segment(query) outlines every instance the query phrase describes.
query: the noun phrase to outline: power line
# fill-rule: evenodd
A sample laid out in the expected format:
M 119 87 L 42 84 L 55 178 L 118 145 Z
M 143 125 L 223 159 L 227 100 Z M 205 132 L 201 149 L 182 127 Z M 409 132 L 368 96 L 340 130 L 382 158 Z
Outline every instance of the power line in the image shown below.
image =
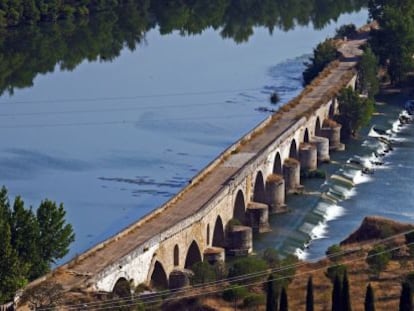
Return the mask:
M 9 129 L 32 128 L 48 128 L 61 127 L 84 126 L 88 126 L 111 125 L 118 125 L 133 124 L 140 125 L 143 121 L 135 120 L 115 120 L 115 121 L 77 122 L 60 123 L 38 124 L 30 124 L 14 125 L 10 125 L 0 126 L 0 129 Z M 145 122 L 162 122 L 175 121 L 198 120 L 213 120 L 235 118 L 242 118 L 251 117 L 252 113 L 247 114 L 231 115 L 208 117 L 195 117 L 193 116 L 185 118 L 158 119 L 149 119 Z
M 30 112 L 16 113 L 4 113 L 0 114 L 0 117 L 9 117 L 33 116 L 58 115 L 72 114 L 83 113 L 98 113 L 111 112 L 134 111 L 141 110 L 149 108 L 167 108 L 188 107 L 192 107 L 197 108 L 201 106 L 219 105 L 223 105 L 223 102 L 210 102 L 206 103 L 199 103 L 167 105 L 160 105 L 142 106 L 136 107 L 138 106 L 119 108 L 107 108 L 80 110 L 51 111 Z
M 140 304 L 148 305 L 157 303 L 161 302 L 171 301 L 175 300 L 202 296 L 219 293 L 224 291 L 221 289 L 217 289 L 206 292 L 198 293 L 191 294 L 183 296 L 176 296 L 170 297 L 163 299 L 153 299 L 153 297 L 149 298 L 153 300 L 144 300 L 140 297 L 130 298 L 124 301 L 123 304 L 118 301 L 112 302 L 107 305 L 90 306 L 94 310 L 107 310 L 111 309 L 115 307 L 125 307 L 132 306 Z M 272 279 L 271 281 L 276 281 L 285 279 L 290 278 L 296 278 L 311 274 L 337 265 L 337 263 L 332 263 L 334 264 L 324 265 L 319 268 L 293 275 L 277 277 Z M 348 264 L 362 260 L 368 258 L 374 257 L 382 254 L 391 252 L 399 249 L 406 245 L 413 245 L 414 242 L 405 244 L 385 250 L 374 254 L 368 255 L 363 257 L 341 262 L 341 264 Z M 253 281 L 247 284 L 236 285 L 237 288 L 248 287 L 254 285 L 258 285 L 268 283 L 268 279 L 263 281 Z M 267 270 L 263 276 L 268 275 L 275 272 L 274 270 Z M 82 309 L 88 311 L 89 305 L 84 304 Z M 186 288 L 183 292 L 194 290 L 194 288 Z
M 152 94 L 140 95 L 126 96 L 104 97 L 77 98 L 70 98 L 50 99 L 18 101 L 4 102 L 0 102 L 0 105 L 21 105 L 34 104 L 57 103 L 70 103 L 93 102 L 104 101 L 127 100 L 141 99 L 154 98 L 171 97 L 190 96 L 195 96 L 217 94 L 233 93 L 249 91 L 254 91 L 261 90 L 261 88 L 249 88 L 247 89 L 219 90 L 214 90 L 191 92 L 163 93 L 159 94 Z
M 76 304 L 63 306 L 69 309 L 100 306 L 104 307 L 108 306 L 112 307 L 116 304 L 121 303 L 125 303 L 130 301 L 139 300 L 139 303 L 154 303 L 161 300 L 154 300 L 171 293 L 176 294 L 184 293 L 187 291 L 197 289 L 202 289 L 204 290 L 210 287 L 217 286 L 228 282 L 243 281 L 267 275 L 271 273 L 281 272 L 293 268 L 298 268 L 309 263 L 305 262 L 299 262 L 299 263 L 257 272 L 236 277 L 223 279 L 213 282 L 196 285 L 189 288 L 185 288 L 174 290 L 161 291 L 150 295 L 149 300 L 141 301 L 142 297 L 132 297 L 112 299 L 101 302 L 94 302 L 86 304 Z M 329 259 L 345 255 L 346 254 L 353 253 L 370 245 L 380 245 L 395 238 L 409 233 L 414 232 L 414 229 L 413 229 L 379 240 L 360 244 L 357 248 L 334 253 L 326 256 L 321 256 L 316 260 L 321 260 L 329 257 Z M 401 246 L 372 255 L 368 257 L 375 256 L 401 248 Z M 315 269 L 316 271 L 337 265 L 334 264 Z M 218 291 L 208 292 L 196 296 L 219 292 L 222 290 Z M 360 259 L 353 260 L 344 262 L 346 264 Z M 172 299 L 189 298 L 187 297 L 176 297 Z M 52 308 L 42 308 L 41 310 L 49 310 Z M 285 276 L 274 280 L 286 278 Z M 99 310 L 104 310 L 106 309 L 99 308 Z M 286 276 L 289 277 L 297 277 L 296 276 Z M 245 285 L 250 287 L 251 284 Z M 412 243 L 403 245 L 411 245 Z M 167 297 L 164 301 L 169 299 Z

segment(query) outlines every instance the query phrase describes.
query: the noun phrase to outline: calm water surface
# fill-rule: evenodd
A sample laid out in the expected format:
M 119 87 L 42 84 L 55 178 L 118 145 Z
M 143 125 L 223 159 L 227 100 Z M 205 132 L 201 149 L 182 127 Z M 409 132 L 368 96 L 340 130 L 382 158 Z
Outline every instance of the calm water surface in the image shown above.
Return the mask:
M 30 88 L 14 89 L 14 95 L 4 93 L 0 100 L 0 183 L 7 186 L 12 197 L 20 194 L 28 204 L 37 207 L 42 199 L 49 198 L 64 203 L 69 222 L 73 224 L 77 238 L 65 260 L 113 234 L 163 203 L 186 184 L 188 180 L 229 145 L 268 116 L 256 110 L 261 107 L 274 108 L 269 103 L 269 93 L 277 89 L 284 103 L 300 91 L 303 62 L 317 43 L 334 34 L 335 28 L 345 23 L 364 24 L 368 13 L 364 10 L 358 13 L 346 14 L 322 29 L 316 30 L 311 26 L 301 26 L 286 32 L 275 29 L 271 35 L 267 29 L 256 26 L 249 40 L 239 44 L 231 39 L 223 39 L 216 30 L 210 28 L 195 36 L 181 36 L 178 31 L 162 36 L 157 28 L 148 31 L 139 47 L 133 51 L 123 47 L 119 55 L 110 62 L 84 61 L 71 71 L 61 71 L 58 64 L 53 72 L 36 75 Z M 363 198 L 355 197 L 353 211 L 359 211 L 365 204 L 375 210 L 375 189 L 369 190 L 368 184 L 358 188 Z M 335 228 L 345 222 L 353 222 L 352 213 L 348 211 L 345 216 L 331 223 L 329 234 L 335 235 Z M 404 166 L 395 169 L 404 170 L 408 162 L 399 162 L 397 153 L 395 162 Z M 391 173 L 400 176 L 391 167 L 377 175 Z M 381 200 L 387 207 L 392 203 Z M 315 254 L 320 251 L 315 245 Z

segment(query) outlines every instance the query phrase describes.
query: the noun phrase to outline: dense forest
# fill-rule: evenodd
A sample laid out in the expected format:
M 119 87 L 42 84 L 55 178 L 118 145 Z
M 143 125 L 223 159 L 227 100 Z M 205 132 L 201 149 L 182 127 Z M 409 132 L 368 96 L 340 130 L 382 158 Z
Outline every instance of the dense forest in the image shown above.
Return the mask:
M 202 0 L 196 1 L 188 0 L 66 0 L 6 0 L 0 2 L 0 25 L 4 27 L 25 24 L 33 24 L 45 21 L 55 21 L 61 19 L 75 18 L 89 15 L 97 12 L 113 10 L 128 5 L 134 6 L 149 14 L 164 21 L 167 29 L 171 26 L 176 27 L 181 23 L 189 28 L 197 28 L 208 26 L 221 26 L 224 21 L 223 17 L 232 18 L 241 18 L 248 24 L 254 21 L 262 23 L 271 27 L 282 17 L 287 21 L 295 19 L 300 23 L 307 23 L 310 18 L 331 15 L 331 19 L 337 17 L 341 13 L 352 10 L 357 6 L 362 4 L 366 1 L 346 1 L 294 0 L 290 1 L 266 0 L 243 1 L 229 0 Z M 233 16 L 229 16 L 230 8 Z M 321 21 L 314 20 L 320 25 Z
M 48 5 L 41 4 L 47 2 L 40 0 L 8 0 L 0 2 L 0 21 L 3 17 L 3 24 L 12 25 L 8 17 L 4 23 L 5 16 L 9 16 L 11 11 L 17 11 L 17 24 L 53 20 L 59 17 L 64 17 L 62 12 L 69 7 L 86 8 L 91 12 L 105 10 L 89 18 L 67 18 L 54 23 L 43 23 L 0 30 L 0 95 L 7 91 L 12 93 L 15 88 L 30 87 L 36 75 L 54 71 L 57 65 L 63 70 L 72 70 L 83 61 L 110 61 L 117 57 L 125 46 L 133 51 L 140 44 L 145 41 L 145 34 L 152 29 L 159 29 L 160 33 L 167 34 L 176 31 L 183 35 L 198 34 L 209 27 L 220 30 L 221 35 L 225 38 L 231 38 L 237 42 L 247 41 L 253 33 L 254 27 L 265 27 L 271 32 L 276 28 L 288 31 L 298 25 L 312 25 L 316 28 L 323 27 L 332 20 L 336 20 L 342 13 L 359 10 L 366 4 L 366 0 L 343 0 L 339 1 L 321 0 L 294 0 L 290 1 L 272 0 L 239 1 L 231 0 L 170 1 L 160 0 L 136 0 L 132 1 L 98 0 L 47 1 Z M 30 8 L 38 12 L 42 6 L 42 12 L 26 16 L 28 3 L 31 3 Z M 55 3 L 54 14 L 50 13 L 51 3 Z

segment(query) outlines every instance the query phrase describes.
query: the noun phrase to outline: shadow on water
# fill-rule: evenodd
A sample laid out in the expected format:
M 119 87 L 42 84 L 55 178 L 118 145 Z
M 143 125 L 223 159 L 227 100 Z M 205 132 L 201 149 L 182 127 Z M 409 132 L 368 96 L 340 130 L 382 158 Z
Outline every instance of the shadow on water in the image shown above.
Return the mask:
M 266 27 L 271 34 L 276 28 L 286 31 L 294 29 L 297 25 L 306 26 L 311 24 L 317 29 L 321 29 L 342 14 L 358 11 L 367 4 L 367 0 L 309 1 L 256 0 L 252 1 L 218 0 L 214 1 L 207 0 L 170 2 L 166 6 L 164 0 L 145 0 L 118 7 L 114 10 L 96 14 L 87 19 L 68 19 L 55 24 L 42 24 L 38 26 L 28 26 L 2 30 L 0 42 L 0 95 L 7 91 L 12 94 L 15 89 L 31 87 L 36 75 L 52 72 L 57 68 L 71 71 L 84 61 L 111 61 L 118 57 L 123 49 L 135 50 L 141 45 L 146 43 L 146 34 L 153 29 L 158 29 L 161 34 L 169 34 L 177 30 L 183 36 L 199 34 L 209 28 L 218 29 L 223 38 L 230 38 L 239 43 L 247 41 L 253 34 L 255 27 Z

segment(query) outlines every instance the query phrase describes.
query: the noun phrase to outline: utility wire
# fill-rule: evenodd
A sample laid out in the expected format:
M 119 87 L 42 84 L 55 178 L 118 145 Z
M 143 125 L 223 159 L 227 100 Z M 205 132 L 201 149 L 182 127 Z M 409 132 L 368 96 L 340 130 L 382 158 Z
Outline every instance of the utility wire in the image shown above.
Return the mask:
M 220 90 L 199 91 L 195 92 L 182 92 L 172 93 L 152 94 L 140 95 L 126 96 L 104 97 L 77 98 L 68 98 L 52 99 L 32 100 L 28 100 L 5 102 L 0 102 L 0 105 L 19 105 L 34 104 L 57 103 L 72 103 L 91 102 L 110 101 L 142 99 L 153 98 L 171 97 L 188 96 L 195 96 L 216 94 L 235 93 L 249 91 L 253 91 L 262 90 L 262 88 L 251 88 L 249 89 Z
M 85 122 L 76 122 L 60 123 L 38 124 L 7 125 L 0 126 L 0 129 L 10 129 L 33 128 L 47 128 L 62 127 L 85 126 L 113 125 L 135 124 L 138 125 L 142 123 L 142 121 L 136 120 L 118 120 L 114 121 L 107 121 Z M 159 119 L 150 119 L 146 120 L 146 123 L 151 122 L 162 122 L 175 121 L 198 120 L 213 120 L 224 119 L 239 118 L 243 118 L 252 117 L 252 112 L 247 114 L 243 114 L 225 115 L 209 117 L 205 116 L 195 117 L 194 116 L 183 118 Z
M 57 115 L 75 114 L 82 113 L 97 113 L 114 112 L 133 111 L 137 111 L 146 109 L 151 108 L 151 109 L 158 108 L 167 108 L 188 107 L 192 107 L 197 108 L 201 106 L 222 105 L 225 103 L 223 102 L 209 102 L 207 103 L 202 103 L 180 104 L 175 104 L 169 105 L 171 104 L 159 105 L 137 106 L 118 108 L 101 108 L 97 109 L 75 110 L 53 111 L 39 111 L 33 112 L 11 113 L 0 113 L 0 117 L 19 117 L 34 116 Z
M 175 290 L 168 290 L 149 295 L 149 299 L 153 299 L 164 296 L 168 294 L 177 294 L 196 289 L 204 289 L 224 283 L 239 281 L 243 281 L 254 278 L 267 275 L 271 273 L 281 272 L 293 268 L 297 268 L 307 264 L 307 262 L 299 262 L 299 263 L 257 272 L 236 277 L 223 279 L 213 282 L 195 285 L 190 288 L 186 288 Z M 364 243 L 357 248 L 334 253 L 326 256 L 322 256 L 314 260 L 320 260 L 328 257 L 329 259 L 341 256 L 361 250 L 365 247 L 371 245 L 371 246 L 381 244 L 400 236 L 413 232 L 414 232 L 414 229 L 390 236 L 384 239 Z M 130 301 L 139 300 L 139 303 L 142 303 L 142 297 L 136 298 L 126 297 L 128 298 L 119 298 L 108 300 L 101 302 L 94 302 L 86 304 L 76 304 L 63 306 L 69 309 L 78 308 L 100 306 L 114 306 L 114 304 L 123 303 Z M 376 254 L 375 256 L 382 253 L 393 251 L 393 249 Z M 50 310 L 53 308 L 43 308 L 37 310 Z M 145 300 L 144 303 L 152 303 L 151 301 Z M 334 264 L 327 267 L 335 266 L 337 264 Z M 403 246 L 400 246 L 395 249 L 401 248 Z M 187 297 L 179 297 L 180 299 Z M 320 268 L 315 270 L 316 271 L 320 270 Z M 356 261 L 354 259 L 350 262 Z M 326 267 L 322 267 L 324 270 Z
M 89 309 L 89 305 L 85 304 L 81 308 L 81 310 L 87 310 L 92 308 L 94 310 L 109 310 L 115 307 L 129 307 L 141 304 L 146 305 L 156 304 L 162 302 L 171 301 L 181 299 L 203 296 L 223 292 L 223 289 L 218 289 L 205 292 L 189 294 L 190 295 L 179 296 L 175 295 L 175 296 L 162 299 L 144 300 L 140 297 L 129 299 L 131 301 L 124 301 L 124 304 L 117 302 L 113 302 L 108 305 L 102 305 L 97 307 L 93 306 Z M 333 263 L 335 264 L 325 265 L 319 268 L 293 275 L 277 277 L 272 279 L 271 281 L 276 281 L 285 279 L 290 278 L 296 278 L 315 273 L 317 272 L 337 265 L 337 263 Z M 414 242 L 405 244 L 395 247 L 376 253 L 369 255 L 363 257 L 341 262 L 341 264 L 348 264 L 353 263 L 359 261 L 363 259 L 374 257 L 382 254 L 391 252 L 399 249 L 406 245 L 413 245 Z M 238 288 L 248 287 L 254 285 L 266 284 L 270 280 L 265 280 L 263 281 L 253 281 L 250 283 L 238 285 L 234 286 Z M 192 288 L 188 288 L 182 292 L 191 291 L 194 289 Z M 273 273 L 276 271 L 270 270 L 264 275 L 268 275 L 269 273 Z M 71 308 L 67 309 L 71 311 Z M 149 297 L 151 299 L 154 297 Z

